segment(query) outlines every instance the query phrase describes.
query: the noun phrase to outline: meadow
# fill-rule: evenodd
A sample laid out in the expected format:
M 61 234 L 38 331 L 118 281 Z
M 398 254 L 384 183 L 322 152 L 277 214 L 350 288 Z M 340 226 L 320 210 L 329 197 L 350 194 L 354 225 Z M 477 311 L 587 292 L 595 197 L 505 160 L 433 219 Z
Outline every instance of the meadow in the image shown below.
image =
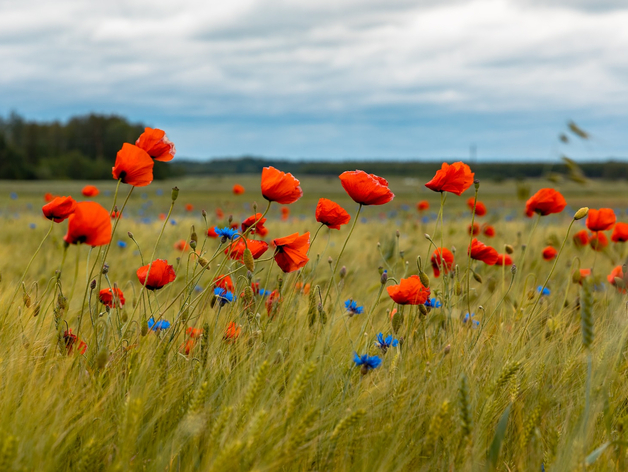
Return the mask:
M 0 182 L 0 471 L 185 471 L 198 470 L 521 471 L 626 470 L 628 415 L 628 311 L 622 274 L 608 275 L 625 261 L 625 243 L 611 241 L 602 251 L 574 244 L 573 234 L 585 229 L 586 218 L 573 220 L 580 207 L 613 209 L 618 222 L 628 222 L 627 184 L 620 182 L 483 181 L 479 174 L 477 197 L 487 208 L 486 216 L 473 215 L 466 201 L 477 192 L 473 185 L 461 196 L 445 192 L 441 224 L 438 218 L 442 195 L 423 186 L 432 176 L 392 177 L 387 182 L 395 197 L 390 203 L 361 207 L 346 194 L 338 177 L 299 177 L 304 197 L 289 205 L 270 204 L 265 241 L 310 231 L 309 263 L 287 274 L 274 262 L 272 248 L 252 264 L 227 258 L 224 251 L 230 242 L 208 236 L 208 229 L 239 223 L 268 206 L 260 191 L 260 174 L 158 181 L 132 190 L 109 246 L 63 245 L 68 222 L 52 223 L 41 215 L 45 193 L 95 201 L 110 211 L 114 200 L 120 210 L 132 187 L 122 184 L 116 196 L 116 181 L 96 182 L 97 197 L 81 197 L 81 190 L 88 182 Z M 386 289 L 417 273 L 430 288 L 430 306 L 394 303 Z M 560 191 L 568 205 L 559 213 L 527 218 L 524 213 L 527 198 L 547 186 Z M 514 265 L 491 265 L 467 257 L 471 221 L 480 224 L 479 240 L 512 258 Z M 157 290 L 145 290 L 135 271 L 157 258 L 172 264 L 176 279 Z M 352 217 L 338 230 L 319 225 L 314 211 L 321 196 L 339 203 Z M 450 248 L 455 260 L 449 273 L 435 276 L 430 260 L 436 246 Z M 120 288 L 126 304 L 107 307 L 99 301 L 99 289 Z M 215 288 L 215 278 L 230 274 L 232 300 Z M 556 258 L 545 260 L 542 253 L 549 245 L 557 250 Z M 354 354 L 369 356 L 370 365 L 356 365 Z M 397 341 L 378 346 L 378 333 Z M 234 196 L 233 184 L 241 184 L 246 192 Z M 351 301 L 363 309 L 352 313 L 346 306 Z M 418 201 L 428 201 L 429 209 L 417 211 Z M 492 238 L 484 234 L 486 224 L 495 229 Z M 105 250 L 107 269 L 101 271 Z

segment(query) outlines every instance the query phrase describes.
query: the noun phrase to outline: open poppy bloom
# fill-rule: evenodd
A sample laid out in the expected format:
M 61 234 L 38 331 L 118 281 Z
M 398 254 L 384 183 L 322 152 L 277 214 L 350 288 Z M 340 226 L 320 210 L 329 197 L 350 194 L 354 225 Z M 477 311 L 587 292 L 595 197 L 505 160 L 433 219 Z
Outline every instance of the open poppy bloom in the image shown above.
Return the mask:
M 472 259 L 481 261 L 489 265 L 495 265 L 498 259 L 499 254 L 493 247 L 488 246 L 474 238 L 471 245 L 469 249 L 470 253 L 470 256 Z
M 74 213 L 69 216 L 67 232 L 63 240 L 69 244 L 74 244 L 83 243 L 93 247 L 105 245 L 111 241 L 112 229 L 109 213 L 106 209 L 99 204 L 94 202 L 78 202 L 76 206 Z
M 614 242 L 624 242 L 628 241 L 628 223 L 619 222 L 616 223 L 611 236 L 611 240 Z
M 281 220 L 283 221 L 287 221 L 290 213 L 290 209 L 287 207 L 282 207 L 281 210 Z
M 494 237 L 495 235 L 495 230 L 493 226 L 489 225 L 484 225 L 483 228 L 483 234 L 488 237 Z
M 42 212 L 46 218 L 55 222 L 62 222 L 75 212 L 77 204 L 77 202 L 71 197 L 60 196 L 62 197 L 57 197 L 42 207 Z
M 211 238 L 218 238 L 218 234 L 216 233 L 215 228 L 216 227 L 212 226 L 208 228 L 207 232 L 207 236 Z
M 274 239 L 273 242 L 276 248 L 274 259 L 283 272 L 288 273 L 299 269 L 306 265 L 309 259 L 306 255 L 310 245 L 310 233 L 308 232 L 300 236 L 296 233 L 282 238 Z
M 173 266 L 168 264 L 166 260 L 157 259 L 150 264 L 141 267 L 137 270 L 136 274 L 140 283 L 150 290 L 157 290 L 174 281 L 176 277 Z
M 527 217 L 532 217 L 535 212 L 543 216 L 562 212 L 566 206 L 566 202 L 563 196 L 557 191 L 551 188 L 543 188 L 527 200 L 525 212 Z
M 247 247 L 251 252 L 255 260 L 262 256 L 268 249 L 268 244 L 264 241 L 246 239 L 246 245 L 244 241 L 240 236 L 225 249 L 225 253 L 232 259 L 243 262 L 243 258 L 244 252 Z
M 232 189 L 234 195 L 240 195 L 244 193 L 245 191 L 244 187 L 243 186 L 239 184 L 235 184 Z
M 558 251 L 554 248 L 550 246 L 547 246 L 542 252 L 542 256 L 544 260 L 549 261 L 554 259 L 558 253 Z
M 475 215 L 480 217 L 486 215 L 487 211 L 486 207 L 481 201 L 477 201 L 476 203 L 475 201 Z M 473 210 L 475 198 L 474 197 L 470 197 L 467 201 L 467 205 L 470 209 L 472 212 Z
M 277 290 L 273 290 L 270 294 L 268 298 L 265 303 L 265 306 L 267 311 L 267 315 L 272 318 L 276 315 L 279 309 L 282 300 L 281 293 Z
M 232 292 L 234 291 L 234 287 L 233 282 L 230 276 L 228 275 L 219 275 L 214 279 L 213 283 L 214 287 L 216 287 L 227 290 L 227 291 Z
M 330 200 L 321 197 L 317 205 L 315 215 L 316 221 L 327 226 L 331 229 L 340 229 L 340 226 L 348 223 L 351 217 L 346 210 L 336 203 Z
M 152 158 L 156 160 L 165 162 L 173 159 L 176 152 L 175 145 L 168 138 L 163 130 L 146 127 L 145 130 L 136 141 L 135 145 L 143 150 Z
M 480 232 L 480 225 L 477 223 L 473 223 L 473 226 L 469 225 L 467 229 L 468 234 L 475 236 L 479 234 Z
M 431 290 L 423 285 L 418 275 L 413 275 L 408 278 L 402 279 L 398 285 L 387 286 L 388 295 L 398 304 L 403 305 L 420 305 L 425 303 L 429 297 Z
M 174 245 L 175 250 L 180 251 L 185 251 L 189 246 L 186 240 L 178 240 Z
M 589 236 L 586 230 L 581 230 L 574 234 L 573 238 L 574 244 L 578 247 L 582 247 L 587 245 L 589 241 Z
M 342 185 L 349 196 L 357 203 L 364 205 L 382 205 L 392 201 L 395 196 L 388 187 L 388 182 L 383 178 L 373 174 L 369 174 L 361 170 L 343 172 L 339 177 Z
M 590 268 L 582 268 L 573 274 L 573 282 L 582 285 L 582 280 L 591 275 L 592 271 Z
M 268 229 L 264 227 L 264 223 L 265 223 L 267 219 L 262 217 L 264 215 L 261 213 L 257 213 L 249 217 L 244 220 L 241 225 L 242 231 L 243 233 L 247 231 L 251 226 L 256 225 L 250 232 L 252 234 L 257 234 L 262 237 L 266 236 L 268 233 Z
M 77 351 L 81 354 L 85 353 L 87 348 L 87 344 L 83 341 L 78 338 L 75 334 L 73 334 L 71 329 L 67 329 L 63 334 L 63 336 L 68 355 L 72 354 L 75 347 Z
M 510 266 L 514 263 L 511 256 L 507 254 L 498 254 L 498 257 L 496 262 L 495 263 L 496 266 Z
M 265 199 L 271 202 L 276 202 L 282 204 L 291 204 L 302 198 L 303 192 L 300 186 L 300 182 L 289 173 L 284 173 L 273 167 L 269 166 L 262 169 L 261 187 L 262 194 Z
M 594 232 L 600 231 L 604 231 L 612 228 L 616 221 L 616 217 L 614 211 L 609 208 L 602 208 L 598 210 L 594 209 L 590 209 L 587 216 L 586 225 L 588 229 Z
M 120 307 L 125 304 L 125 299 L 122 290 L 116 287 L 112 288 L 114 289 L 109 288 L 100 290 L 99 295 L 99 299 L 102 304 L 110 308 Z
M 82 195 L 86 197 L 92 197 L 96 196 L 100 193 L 97 187 L 96 187 L 92 185 L 86 185 L 82 190 Z
M 429 202 L 425 200 L 424 200 L 417 202 L 417 210 L 420 212 L 427 210 L 430 208 Z
M 625 276 L 623 272 L 622 266 L 616 266 L 607 277 L 608 282 L 612 285 L 617 287 L 618 290 L 622 293 L 626 293 L 626 289 L 618 287 L 615 279 L 618 278 L 624 282 L 624 286 L 626 284 L 626 280 Z
M 608 239 L 604 232 L 599 231 L 592 234 L 589 239 L 589 243 L 592 249 L 597 251 L 601 251 L 608 246 Z
M 436 192 L 448 192 L 453 193 L 459 196 L 473 184 L 474 179 L 474 175 L 469 166 L 461 162 L 457 162 L 450 165 L 446 163 L 442 163 L 441 169 L 437 171 L 432 180 L 425 184 L 426 187 Z
M 440 277 L 441 268 L 445 275 L 449 273 L 453 269 L 454 265 L 454 255 L 449 249 L 445 248 L 437 248 L 434 252 L 430 259 L 435 277 Z
M 128 143 L 124 143 L 122 148 L 117 154 L 115 164 L 112 170 L 113 178 L 129 185 L 140 187 L 149 185 L 153 179 L 153 170 L 154 164 L 153 160 L 148 153 L 139 147 Z
M 239 336 L 241 332 L 241 326 L 237 325 L 235 322 L 231 321 L 227 326 L 224 333 L 223 338 L 224 339 L 228 341 L 235 341 Z

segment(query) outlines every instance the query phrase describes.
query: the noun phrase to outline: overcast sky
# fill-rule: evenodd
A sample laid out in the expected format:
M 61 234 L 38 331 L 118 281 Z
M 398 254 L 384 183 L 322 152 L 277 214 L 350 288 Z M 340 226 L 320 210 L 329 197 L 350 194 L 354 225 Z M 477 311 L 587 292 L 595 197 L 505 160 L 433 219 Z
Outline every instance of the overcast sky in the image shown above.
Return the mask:
M 432 158 L 469 156 L 469 145 L 476 144 L 479 159 L 555 159 L 562 153 L 578 158 L 628 156 L 628 4 L 625 0 L 315 0 L 202 0 L 14 1 L 0 0 L 0 115 L 15 110 L 29 119 L 62 119 L 92 111 L 119 114 L 167 131 L 181 156 L 199 158 L 248 154 L 294 158 Z M 561 145 L 556 138 L 571 118 L 593 134 L 592 141 Z

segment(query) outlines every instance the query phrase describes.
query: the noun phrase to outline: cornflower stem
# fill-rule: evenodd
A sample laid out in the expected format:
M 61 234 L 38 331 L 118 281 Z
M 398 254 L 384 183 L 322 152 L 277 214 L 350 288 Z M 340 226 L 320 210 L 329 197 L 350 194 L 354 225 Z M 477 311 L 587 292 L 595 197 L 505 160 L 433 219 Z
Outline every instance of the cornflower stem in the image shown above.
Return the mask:
M 360 339 L 365 337 L 363 335 L 371 319 L 372 314 L 375 309 L 379 303 L 380 298 L 384 288 L 386 284 L 380 284 L 380 288 L 379 288 L 377 296 L 367 314 L 366 319 L 358 335 L 359 336 L 357 341 L 360 341 Z M 358 344 L 361 345 L 361 342 Z
M 475 186 L 474 204 L 473 204 L 471 224 L 470 233 L 469 245 L 467 251 L 468 256 L 467 265 L 466 275 L 467 295 L 467 312 L 471 318 L 470 297 L 470 288 L 471 266 L 471 248 L 474 235 L 473 234 L 474 223 L 476 210 L 477 199 L 479 187 L 479 184 Z
M 340 264 L 341 258 L 343 254 L 347 244 L 354 230 L 358 220 L 359 215 L 361 211 L 363 205 L 360 204 L 355 216 L 353 223 L 349 232 L 346 238 L 342 247 L 331 275 L 323 302 L 323 307 L 327 301 L 330 291 L 335 279 L 335 275 Z

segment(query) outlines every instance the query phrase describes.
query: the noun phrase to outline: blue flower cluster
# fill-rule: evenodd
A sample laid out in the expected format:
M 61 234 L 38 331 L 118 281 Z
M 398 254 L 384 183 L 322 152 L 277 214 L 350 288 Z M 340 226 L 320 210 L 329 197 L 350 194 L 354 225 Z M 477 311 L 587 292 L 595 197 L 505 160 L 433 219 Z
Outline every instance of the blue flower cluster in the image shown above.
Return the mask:
M 358 314 L 362 314 L 364 309 L 362 306 L 358 306 L 356 302 L 350 299 L 345 302 L 346 311 L 350 313 L 350 317 L 351 316 Z
M 438 300 L 435 298 L 428 299 L 430 298 L 428 298 L 424 304 L 426 307 L 435 308 L 440 308 L 442 305 L 442 303 Z
M 238 232 L 236 229 L 232 229 L 228 227 L 221 228 L 215 227 L 214 230 L 218 236 L 226 239 L 231 240 L 238 237 Z
M 542 294 L 541 295 L 547 296 L 551 294 L 551 292 L 546 286 L 545 288 L 542 286 L 538 286 L 537 289 L 538 292 Z
M 222 306 L 233 301 L 235 297 L 234 296 L 231 292 L 217 286 L 214 290 L 214 294 L 217 298 Z
M 385 339 L 383 335 L 380 331 L 376 338 L 375 345 L 382 350 L 383 354 L 391 347 L 397 347 L 399 342 L 396 338 L 395 340 L 392 335 L 388 335 Z
M 370 370 L 374 369 L 380 366 L 382 361 L 380 357 L 376 356 L 368 356 L 368 353 L 361 356 L 354 352 L 354 362 L 356 366 L 361 367 L 363 375 L 365 374 Z
M 156 331 L 168 329 L 171 325 L 171 323 L 166 320 L 160 320 L 156 322 L 155 321 L 153 317 L 151 317 L 148 321 L 147 323 L 150 330 Z

